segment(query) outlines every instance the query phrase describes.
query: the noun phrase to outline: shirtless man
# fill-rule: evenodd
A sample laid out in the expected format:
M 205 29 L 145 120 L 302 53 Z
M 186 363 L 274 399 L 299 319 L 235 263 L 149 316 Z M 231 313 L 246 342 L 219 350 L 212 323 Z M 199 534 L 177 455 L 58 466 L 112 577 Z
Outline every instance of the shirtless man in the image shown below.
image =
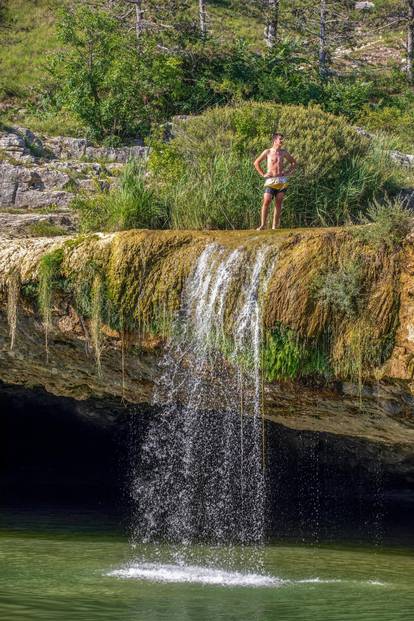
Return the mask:
M 270 149 L 266 149 L 254 162 L 254 166 L 258 173 L 266 179 L 261 214 L 261 223 L 257 230 L 264 230 L 266 225 L 270 204 L 275 197 L 275 204 L 273 216 L 272 229 L 277 229 L 280 225 L 280 218 L 283 200 L 288 186 L 288 177 L 295 171 L 297 164 L 296 160 L 286 151 L 282 148 L 284 135 L 280 133 L 274 133 L 272 137 L 273 141 L 273 145 Z M 261 163 L 267 159 L 267 173 L 262 172 Z

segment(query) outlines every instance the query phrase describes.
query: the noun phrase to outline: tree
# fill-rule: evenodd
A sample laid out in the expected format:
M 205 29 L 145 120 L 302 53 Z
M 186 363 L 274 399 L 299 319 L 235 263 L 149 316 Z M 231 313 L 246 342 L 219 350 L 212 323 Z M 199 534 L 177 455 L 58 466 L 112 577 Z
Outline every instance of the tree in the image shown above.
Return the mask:
M 295 34 L 301 36 L 304 49 L 317 59 L 319 74 L 322 79 L 326 79 L 332 73 L 331 62 L 332 52 L 343 44 L 351 45 L 354 38 L 355 26 L 352 14 L 354 3 L 349 0 L 344 0 L 340 2 L 336 0 L 301 0 L 301 3 L 295 3 L 289 8 L 290 16 L 289 22 Z
M 207 33 L 207 19 L 206 4 L 206 0 L 199 0 L 199 22 L 201 35 L 204 39 Z
M 320 0 L 319 15 L 319 74 L 322 79 L 326 79 L 328 71 L 327 62 L 327 42 L 326 31 L 327 9 L 327 5 L 326 0 Z
M 145 34 L 140 42 L 140 54 L 136 53 L 135 34 L 114 14 L 85 5 L 72 10 L 65 10 L 58 26 L 58 35 L 63 46 L 57 51 L 51 70 L 55 80 L 57 104 L 71 110 L 83 123 L 93 139 L 106 139 L 109 144 L 130 137 L 147 133 L 152 123 L 163 122 L 176 112 L 177 101 L 183 101 L 182 61 L 167 51 L 161 50 L 154 39 Z
M 127 2 L 132 3 L 135 7 L 135 29 L 137 41 L 139 41 L 141 33 L 143 29 L 144 21 L 144 15 L 142 3 L 142 0 L 127 0 Z
M 414 0 L 407 0 L 407 18 L 408 22 L 407 27 L 407 75 L 408 81 L 412 84 L 414 80 Z
M 266 45 L 271 48 L 275 46 L 278 36 L 279 17 L 280 7 L 280 0 L 265 0 L 265 25 L 264 36 Z

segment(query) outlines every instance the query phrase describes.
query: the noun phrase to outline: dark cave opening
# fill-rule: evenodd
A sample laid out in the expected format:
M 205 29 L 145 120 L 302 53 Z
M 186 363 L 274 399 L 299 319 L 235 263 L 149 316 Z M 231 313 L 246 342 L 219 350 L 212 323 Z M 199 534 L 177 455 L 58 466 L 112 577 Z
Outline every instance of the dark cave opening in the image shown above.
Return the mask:
M 70 398 L 56 397 L 41 389 L 28 389 L 0 384 L 0 496 L 2 507 L 19 506 L 38 508 L 43 506 L 64 507 L 81 510 L 91 508 L 102 513 L 116 515 L 115 522 L 127 527 L 130 512 L 128 489 L 129 457 L 139 448 L 151 417 L 151 410 L 104 401 L 77 402 Z M 269 423 L 267 427 L 267 457 L 266 472 L 268 495 L 268 529 L 271 536 L 301 541 L 317 541 L 347 539 L 367 540 L 376 543 L 386 539 L 412 540 L 412 523 L 414 515 L 414 498 L 409 479 L 384 466 L 381 453 L 366 442 L 322 433 L 300 432 Z
M 102 405 L 89 402 L 77 402 L 69 398 L 54 396 L 41 389 L 30 390 L 2 384 L 0 390 L 0 495 L 4 504 L 40 505 L 50 503 L 58 505 L 77 506 L 118 507 L 123 494 L 126 466 L 122 451 L 122 426 L 115 425 L 102 409 Z
M 363 439 L 345 437 L 333 434 L 294 430 L 270 423 L 267 428 L 268 462 L 269 518 L 272 532 L 296 540 L 313 542 L 345 539 L 367 541 L 379 544 L 383 541 L 414 541 L 412 526 L 414 515 L 414 494 L 412 486 L 414 463 L 406 464 L 400 473 L 386 454 L 386 448 Z

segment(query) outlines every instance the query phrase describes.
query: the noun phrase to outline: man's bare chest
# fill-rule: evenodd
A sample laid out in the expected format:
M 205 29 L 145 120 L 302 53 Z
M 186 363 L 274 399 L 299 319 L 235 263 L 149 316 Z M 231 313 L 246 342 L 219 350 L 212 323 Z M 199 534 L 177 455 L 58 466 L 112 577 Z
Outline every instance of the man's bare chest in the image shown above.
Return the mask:
M 283 163 L 285 158 L 285 153 L 281 151 L 270 151 L 268 155 L 268 165 L 273 167 L 276 166 L 282 166 Z

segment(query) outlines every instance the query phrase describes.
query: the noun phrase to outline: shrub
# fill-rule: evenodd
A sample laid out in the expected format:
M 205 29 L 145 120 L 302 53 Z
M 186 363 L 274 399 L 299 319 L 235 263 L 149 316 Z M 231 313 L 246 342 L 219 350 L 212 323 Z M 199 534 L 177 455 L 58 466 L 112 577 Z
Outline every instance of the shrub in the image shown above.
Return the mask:
M 360 239 L 376 247 L 385 247 L 391 250 L 399 247 L 403 240 L 414 226 L 414 215 L 398 200 L 393 202 L 387 198 L 383 204 L 375 200 L 368 209 L 366 215 L 361 216 L 361 220 L 366 226 L 353 230 L 353 234 Z
M 154 190 L 149 187 L 145 178 L 143 163 L 136 161 L 131 161 L 124 167 L 118 186 L 107 192 L 103 192 L 95 196 L 79 196 L 74 199 L 73 206 L 80 211 L 80 227 L 83 232 L 98 231 L 111 231 L 135 228 L 163 228 L 168 220 L 168 214 L 165 207 L 159 200 Z
M 313 296 L 322 306 L 326 306 L 333 311 L 351 318 L 357 314 L 359 305 L 361 301 L 362 289 L 362 273 L 360 265 L 354 261 L 350 261 L 336 270 L 331 270 L 317 277 L 314 282 L 313 287 Z
M 356 119 L 356 122 L 368 130 L 375 132 L 382 132 L 387 133 L 389 148 L 396 148 L 410 153 L 413 151 L 414 135 L 414 106 L 412 101 L 405 101 L 406 105 L 402 107 L 398 105 L 390 105 L 391 101 L 383 107 L 373 108 L 367 104 L 365 104 Z M 398 102 L 393 103 L 398 104 Z
M 215 226 L 227 229 L 230 219 L 222 214 L 231 214 L 231 226 L 238 228 L 250 226 L 261 202 L 262 181 L 253 170 L 252 161 L 270 142 L 271 133 L 278 128 L 286 134 L 287 147 L 299 162 L 298 170 L 291 180 L 284 207 L 283 223 L 289 226 L 298 225 L 341 224 L 356 216 L 368 199 L 387 191 L 393 191 L 394 168 L 382 148 L 361 136 L 343 119 L 324 112 L 318 107 L 287 106 L 265 103 L 246 103 L 235 107 L 214 108 L 199 116 L 175 123 L 173 139 L 167 144 L 154 138 L 149 164 L 152 175 L 151 185 L 171 208 L 171 221 L 178 227 L 201 228 Z M 210 208 L 214 214 L 222 213 L 219 217 L 211 217 Z M 182 218 L 186 208 L 189 212 Z
M 355 119 L 361 109 L 372 95 L 373 89 L 373 83 L 356 80 L 333 79 L 325 83 L 321 95 L 321 104 L 325 110 L 334 114 L 339 114 L 344 115 L 351 119 Z

